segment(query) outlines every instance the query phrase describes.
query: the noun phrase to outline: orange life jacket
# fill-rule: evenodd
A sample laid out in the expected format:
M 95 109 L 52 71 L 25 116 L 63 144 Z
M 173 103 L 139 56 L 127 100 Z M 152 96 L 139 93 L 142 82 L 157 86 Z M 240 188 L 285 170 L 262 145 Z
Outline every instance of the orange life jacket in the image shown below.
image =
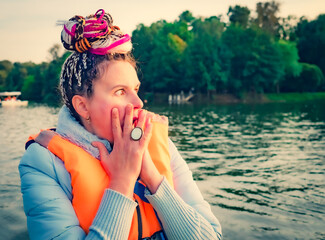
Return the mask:
M 72 193 L 73 195 L 72 204 L 78 218 L 80 226 L 88 233 L 93 220 L 95 217 L 105 190 L 109 184 L 109 178 L 101 165 L 100 161 L 81 148 L 56 134 L 49 143 L 48 150 L 61 159 L 64 163 L 65 167 L 71 176 Z M 137 208 L 133 216 L 131 227 L 128 239 L 138 239 L 140 231 L 142 234 L 141 238 L 149 237 L 162 230 L 160 223 L 152 206 L 144 196 L 145 185 L 140 180 L 135 185 L 134 199 L 138 204 Z M 167 126 L 153 121 L 153 128 L 152 137 L 149 144 L 148 149 L 152 159 L 159 172 L 164 175 L 173 187 L 172 172 L 170 166 L 170 159 L 168 141 L 168 131 Z M 29 137 L 26 147 L 36 138 L 38 133 Z

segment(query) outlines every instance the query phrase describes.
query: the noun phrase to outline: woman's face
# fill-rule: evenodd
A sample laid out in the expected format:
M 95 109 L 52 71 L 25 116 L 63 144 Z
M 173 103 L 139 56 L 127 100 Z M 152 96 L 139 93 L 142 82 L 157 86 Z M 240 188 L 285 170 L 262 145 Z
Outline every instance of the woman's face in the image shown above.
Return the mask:
M 117 107 L 122 128 L 124 123 L 125 109 L 126 105 L 131 103 L 134 108 L 134 121 L 138 118 L 139 111 L 143 106 L 143 102 L 138 96 L 138 92 L 140 84 L 137 74 L 133 66 L 128 61 L 111 61 L 107 66 L 101 78 L 93 82 L 93 96 L 88 100 L 87 106 L 90 118 L 91 131 L 99 137 L 107 140 L 112 143 L 114 142 L 111 123 L 112 109 Z

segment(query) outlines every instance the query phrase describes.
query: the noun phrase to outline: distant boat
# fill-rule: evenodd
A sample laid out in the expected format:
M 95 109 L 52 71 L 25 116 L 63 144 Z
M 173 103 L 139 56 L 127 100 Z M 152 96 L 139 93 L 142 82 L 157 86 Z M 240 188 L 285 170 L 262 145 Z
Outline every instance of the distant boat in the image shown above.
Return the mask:
M 17 98 L 21 95 L 21 92 L 15 91 L 17 92 L 0 92 L 0 105 L 4 107 L 15 106 L 26 106 L 28 105 L 28 101 L 23 101 Z

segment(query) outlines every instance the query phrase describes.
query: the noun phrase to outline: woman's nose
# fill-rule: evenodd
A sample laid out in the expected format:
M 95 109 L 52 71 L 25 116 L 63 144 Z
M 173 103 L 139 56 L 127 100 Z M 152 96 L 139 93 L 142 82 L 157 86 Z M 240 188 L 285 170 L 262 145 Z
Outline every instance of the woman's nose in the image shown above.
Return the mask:
M 139 98 L 138 94 L 135 93 L 132 100 L 132 103 L 135 109 L 139 109 L 143 108 L 143 101 Z

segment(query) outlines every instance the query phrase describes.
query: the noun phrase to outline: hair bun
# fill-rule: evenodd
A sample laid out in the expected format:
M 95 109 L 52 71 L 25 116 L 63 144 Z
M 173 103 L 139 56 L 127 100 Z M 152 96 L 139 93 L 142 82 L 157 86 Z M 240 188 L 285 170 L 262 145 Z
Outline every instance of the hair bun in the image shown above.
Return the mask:
M 81 16 L 75 16 L 68 21 L 64 23 L 62 32 L 61 33 L 61 40 L 64 46 L 67 50 L 79 52 L 81 53 L 87 51 L 94 54 L 101 55 L 112 54 L 117 53 L 121 54 L 125 53 L 129 53 L 132 49 L 131 37 L 127 34 L 125 34 L 121 31 L 119 27 L 113 25 L 113 20 L 110 14 L 106 13 L 103 9 L 99 9 L 94 15 L 90 15 L 85 18 Z

